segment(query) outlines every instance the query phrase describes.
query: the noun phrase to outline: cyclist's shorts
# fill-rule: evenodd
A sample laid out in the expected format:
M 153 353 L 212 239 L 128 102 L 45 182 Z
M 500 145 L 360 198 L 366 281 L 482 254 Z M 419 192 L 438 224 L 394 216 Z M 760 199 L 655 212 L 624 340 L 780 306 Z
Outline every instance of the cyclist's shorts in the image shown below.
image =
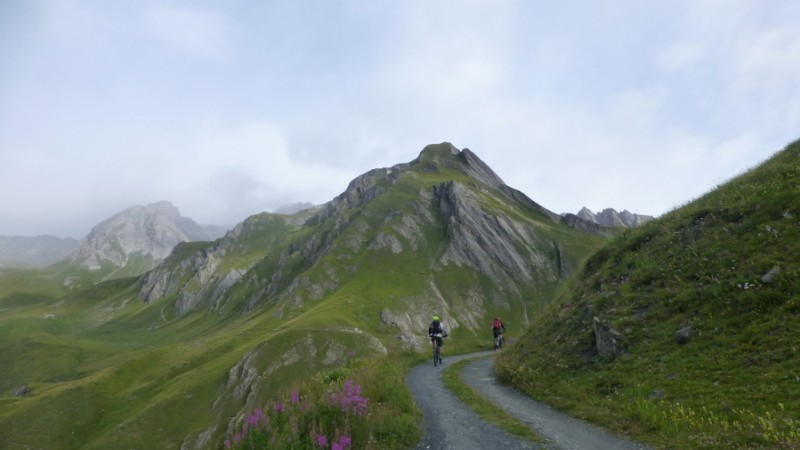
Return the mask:
M 431 337 L 432 342 L 436 342 L 436 346 L 438 347 L 442 347 L 443 343 L 443 337 L 440 335 L 436 336 Z

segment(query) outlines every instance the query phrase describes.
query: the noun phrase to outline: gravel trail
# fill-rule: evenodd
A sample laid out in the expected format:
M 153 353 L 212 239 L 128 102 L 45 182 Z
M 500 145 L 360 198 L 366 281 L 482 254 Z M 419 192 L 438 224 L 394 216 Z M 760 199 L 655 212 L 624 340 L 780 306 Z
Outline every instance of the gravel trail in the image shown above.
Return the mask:
M 649 449 L 644 445 L 617 437 L 598 427 L 568 416 L 513 389 L 497 383 L 492 372 L 494 358 L 483 358 L 467 365 L 461 373 L 464 381 L 494 403 L 529 426 L 537 433 L 548 441 L 544 444 L 538 444 L 512 436 L 493 425 L 486 423 L 459 400 L 444 388 L 441 371 L 448 365 L 461 359 L 492 355 L 490 351 L 447 358 L 444 367 L 433 367 L 432 362 L 415 367 L 408 376 L 407 383 L 423 413 L 423 438 L 416 449 L 524 449 L 539 448 L 576 450 L 585 449 Z
M 485 352 L 451 357 L 446 356 L 444 364 L 434 368 L 432 361 L 420 365 L 412 369 L 406 381 L 416 401 L 423 413 L 423 440 L 417 445 L 416 450 L 471 449 L 532 449 L 545 448 L 526 440 L 510 435 L 501 429 L 484 421 L 444 387 L 442 373 L 450 365 L 459 360 L 492 353 Z

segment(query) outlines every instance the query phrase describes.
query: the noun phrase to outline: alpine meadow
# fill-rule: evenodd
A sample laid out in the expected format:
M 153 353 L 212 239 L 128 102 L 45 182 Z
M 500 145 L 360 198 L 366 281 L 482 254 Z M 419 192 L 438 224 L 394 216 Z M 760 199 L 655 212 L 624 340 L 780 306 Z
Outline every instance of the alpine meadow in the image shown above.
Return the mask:
M 118 264 L 97 260 L 95 270 L 68 259 L 40 268 L 0 268 L 0 447 L 11 450 L 36 449 L 412 448 L 420 441 L 421 413 L 404 381 L 410 368 L 431 356 L 427 329 L 432 315 L 440 315 L 449 332 L 446 355 L 492 349 L 491 319 L 501 315 L 509 331 L 508 346 L 498 352 L 494 371 L 499 380 L 544 403 L 655 448 L 800 448 L 800 266 L 800 144 L 798 140 L 757 166 L 676 209 L 632 228 L 604 227 L 573 214 L 557 215 L 508 185 L 472 151 L 444 143 L 426 146 L 413 161 L 363 173 L 329 202 L 291 214 L 260 213 L 246 218 L 219 239 L 180 242 L 162 259 L 140 252 Z M 447 385 L 459 387 L 458 372 L 449 371 Z
M 215 241 L 182 242 L 152 269 L 133 275 L 136 259 L 115 274 L 100 260 L 98 273 L 66 261 L 40 269 L 4 269 L 0 275 L 0 430 L 3 449 L 214 448 L 236 445 L 258 424 L 270 419 L 275 435 L 250 433 L 247 439 L 302 449 L 324 441 L 354 447 L 409 448 L 418 441 L 420 414 L 404 384 L 403 373 L 428 352 L 427 326 L 432 314 L 441 315 L 451 332 L 448 353 L 485 349 L 490 318 L 501 314 L 517 335 L 527 328 L 587 257 L 607 243 L 612 232 L 573 216 L 563 217 L 547 210 L 505 183 L 471 151 L 445 143 L 426 147 L 414 161 L 368 172 L 353 180 L 343 193 L 326 204 L 291 215 L 263 213 L 251 216 Z

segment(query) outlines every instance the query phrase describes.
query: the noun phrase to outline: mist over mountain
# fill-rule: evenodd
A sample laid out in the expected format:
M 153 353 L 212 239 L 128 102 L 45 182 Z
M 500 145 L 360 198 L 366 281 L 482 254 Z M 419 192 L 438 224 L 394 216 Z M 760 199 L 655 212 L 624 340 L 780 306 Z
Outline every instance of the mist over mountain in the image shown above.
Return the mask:
M 0 267 L 42 267 L 60 261 L 68 257 L 78 246 L 79 241 L 69 238 L 60 238 L 48 235 L 35 236 L 37 237 L 7 236 L 0 236 Z
M 285 214 L 290 215 L 305 210 L 316 207 L 313 203 L 305 202 L 300 202 L 296 203 L 283 205 L 279 207 L 272 211 L 275 214 Z

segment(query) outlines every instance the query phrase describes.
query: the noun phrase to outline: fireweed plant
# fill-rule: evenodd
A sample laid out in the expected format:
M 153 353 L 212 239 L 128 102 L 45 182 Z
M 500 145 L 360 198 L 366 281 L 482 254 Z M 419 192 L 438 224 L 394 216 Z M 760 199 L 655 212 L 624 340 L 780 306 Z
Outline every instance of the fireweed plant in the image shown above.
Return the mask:
M 243 417 L 235 432 L 226 437 L 223 443 L 223 449 L 327 449 L 336 450 L 370 448 L 408 448 L 419 438 L 417 425 L 419 414 L 410 396 L 403 387 L 402 371 L 396 364 L 384 362 L 379 363 L 360 361 L 319 376 L 286 392 L 263 407 L 250 412 Z

